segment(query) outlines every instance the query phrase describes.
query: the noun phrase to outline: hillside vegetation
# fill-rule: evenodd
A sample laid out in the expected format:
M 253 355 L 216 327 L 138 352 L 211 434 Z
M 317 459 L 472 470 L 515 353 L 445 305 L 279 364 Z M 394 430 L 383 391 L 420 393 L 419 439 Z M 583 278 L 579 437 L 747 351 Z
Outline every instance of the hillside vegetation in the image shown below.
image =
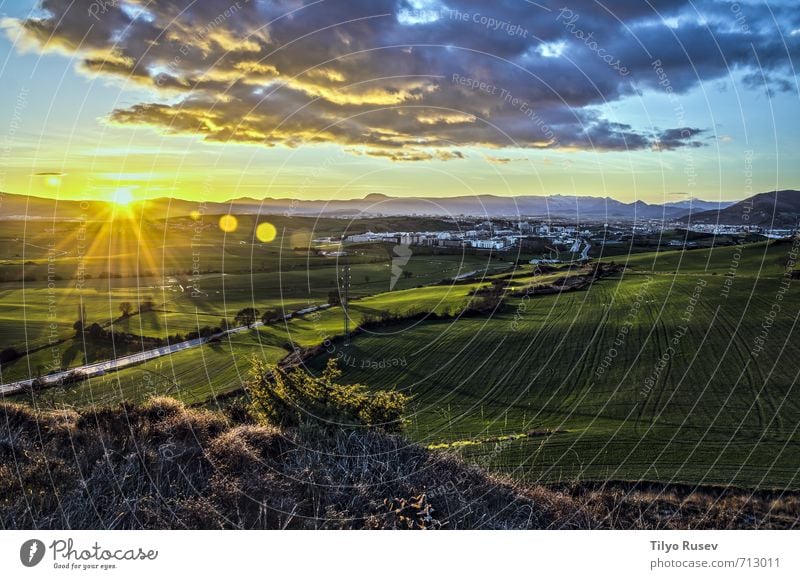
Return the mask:
M 128 404 L 96 411 L 37 412 L 23 405 L 0 404 L 0 528 L 97 529 L 185 528 L 348 529 L 705 528 L 790 527 L 796 524 L 797 497 L 790 495 L 758 495 L 722 490 L 681 492 L 671 489 L 572 488 L 556 490 L 492 476 L 447 454 L 429 451 L 400 437 L 371 429 L 281 429 L 238 422 L 221 413 L 191 409 L 172 399 L 155 398 L 142 405 Z
M 748 488 L 800 488 L 797 453 L 800 436 L 798 428 L 797 361 L 800 354 L 796 320 L 800 305 L 800 291 L 792 273 L 794 245 L 790 240 L 722 248 L 640 254 L 626 259 L 624 272 L 598 280 L 582 291 L 508 299 L 505 307 L 488 316 L 395 325 L 359 335 L 341 355 L 345 380 L 381 388 L 391 385 L 414 397 L 408 433 L 418 443 L 429 445 L 449 444 L 471 459 L 485 459 L 493 469 L 536 483 L 620 480 L 651 480 L 687 484 L 728 484 Z M 324 355 L 310 365 L 322 369 Z M 494 439 L 503 438 L 500 450 L 494 449 Z M 398 359 L 402 366 L 379 363 Z

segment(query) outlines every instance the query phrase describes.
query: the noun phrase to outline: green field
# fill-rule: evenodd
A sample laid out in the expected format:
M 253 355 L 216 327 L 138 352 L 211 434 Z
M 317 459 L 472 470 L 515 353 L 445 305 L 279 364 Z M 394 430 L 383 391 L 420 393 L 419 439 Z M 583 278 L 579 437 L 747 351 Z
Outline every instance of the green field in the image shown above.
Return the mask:
M 782 286 L 791 243 L 759 243 L 739 246 L 616 255 L 602 260 L 625 264 L 627 269 L 578 292 L 507 299 L 503 309 L 491 315 L 397 322 L 359 334 L 348 347 L 335 340 L 328 355 L 310 361 L 312 372 L 322 368 L 328 356 L 340 357 L 345 381 L 363 382 L 376 389 L 397 388 L 413 396 L 407 434 L 428 446 L 447 446 L 495 469 L 534 481 L 635 480 L 800 489 L 797 380 L 800 351 L 795 324 L 800 308 L 800 293 L 795 282 Z M 196 276 L 174 264 L 191 264 L 192 246 L 186 243 L 186 230 L 161 229 L 163 253 L 153 266 L 163 277 L 92 276 L 78 289 L 73 278 L 64 278 L 49 288 L 39 269 L 35 279 L 0 282 L 0 324 L 5 346 L 42 348 L 2 367 L 3 383 L 43 374 L 56 363 L 64 369 L 146 348 L 132 343 L 119 348 L 75 341 L 72 326 L 82 300 L 88 320 L 133 335 L 163 338 L 211 326 L 249 306 L 286 312 L 325 302 L 337 288 L 337 260 L 297 247 L 252 243 L 252 222 L 237 236 L 213 239 L 200 253 L 206 268 Z M 39 392 L 37 402 L 46 405 L 106 404 L 164 393 L 198 404 L 240 389 L 254 355 L 275 363 L 297 346 L 314 346 L 342 334 L 342 310 L 338 307 L 243 333 L 80 383 Z M 509 280 L 510 255 L 501 260 L 483 255 L 419 252 L 404 267 L 414 275 L 400 278 L 390 293 L 391 255 L 381 243 L 351 247 L 353 327 L 367 317 L 425 311 L 453 315 L 471 302 L 470 292 L 498 278 Z M 528 264 L 515 270 L 508 286 L 515 290 L 552 282 L 575 267 L 538 275 Z M 152 297 L 157 310 L 121 319 L 118 304 Z M 113 271 L 121 271 L 133 253 L 122 247 L 111 261 Z M 443 281 L 476 270 L 487 278 L 455 284 Z M 309 238 L 305 221 L 294 230 L 286 235 Z M 51 332 L 59 339 L 49 348 Z
M 486 319 L 431 322 L 407 328 L 401 325 L 358 337 L 346 353 L 346 378 L 380 388 L 397 387 L 415 396 L 409 433 L 425 444 L 455 443 L 465 454 L 523 478 L 549 481 L 617 479 L 800 488 L 798 420 L 800 399 L 795 388 L 800 350 L 795 324 L 800 306 L 796 281 L 786 292 L 761 352 L 754 346 L 776 297 L 790 244 L 755 244 L 744 247 L 632 256 L 624 275 L 595 283 L 588 291 L 532 298 L 521 312 L 513 299 L 504 312 Z M 721 293 L 735 254 L 741 254 L 729 291 Z M 551 436 L 523 436 L 525 432 L 552 430 Z M 403 359 L 405 367 L 391 366 L 393 359 Z
M 161 338 L 221 325 L 221 318 L 231 319 L 241 308 L 252 307 L 284 313 L 328 302 L 330 292 L 338 292 L 337 258 L 321 254 L 313 238 L 359 232 L 403 229 L 413 225 L 405 218 L 349 220 L 275 216 L 240 216 L 236 231 L 225 233 L 216 226 L 220 216 L 207 215 L 198 220 L 185 217 L 149 221 L 138 215 L 113 221 L 5 222 L 0 230 L 0 350 L 10 348 L 29 355 L 3 365 L 0 376 L 4 384 L 149 348 L 144 342 L 88 344 L 75 338 L 74 326 L 83 304 L 86 325 L 96 323 L 108 330 L 149 338 Z M 509 265 L 483 256 L 430 251 L 412 256 L 405 269 L 412 275 L 395 280 L 395 291 L 438 282 L 470 271 L 501 269 Z M 351 294 L 355 298 L 388 292 L 391 274 L 391 247 L 387 244 L 365 244 L 348 247 L 352 273 Z M 274 222 L 279 234 L 272 242 L 262 242 L 253 236 L 257 223 Z M 129 302 L 135 312 L 145 300 L 154 303 L 154 311 L 122 317 L 119 305 Z M 417 219 L 414 225 L 434 230 L 452 226 L 439 219 Z

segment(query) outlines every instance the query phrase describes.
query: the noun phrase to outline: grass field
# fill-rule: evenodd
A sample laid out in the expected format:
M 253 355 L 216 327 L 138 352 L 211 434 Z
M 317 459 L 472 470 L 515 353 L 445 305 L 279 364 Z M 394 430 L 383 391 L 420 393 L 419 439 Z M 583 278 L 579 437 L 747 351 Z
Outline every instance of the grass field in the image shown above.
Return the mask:
M 376 389 L 399 388 L 413 396 L 408 433 L 416 440 L 432 446 L 448 446 L 493 468 L 535 481 L 605 480 L 610 479 L 799 488 L 797 359 L 800 354 L 795 323 L 800 306 L 796 282 L 782 286 L 790 243 L 756 243 L 743 246 L 643 253 L 603 258 L 628 266 L 622 274 L 600 280 L 585 291 L 507 300 L 504 309 L 490 316 L 398 323 L 359 334 L 349 347 L 335 341 L 329 355 L 339 357 L 347 381 L 362 382 Z M 329 293 L 337 290 L 335 258 L 241 243 L 214 247 L 223 270 L 192 276 L 176 273 L 158 279 L 112 278 L 87 280 L 81 290 L 59 282 L 55 293 L 43 280 L 0 283 L 0 325 L 8 345 L 37 344 L 44 348 L 3 368 L 3 382 L 35 376 L 57 356 L 65 368 L 115 355 L 74 343 L 72 325 L 81 298 L 87 307 L 87 318 L 126 333 L 162 337 L 215 325 L 244 306 L 290 311 L 326 301 Z M 333 309 L 235 335 L 223 340 L 73 385 L 38 393 L 38 403 L 80 405 L 142 399 L 165 392 L 194 404 L 240 388 L 255 355 L 276 363 L 295 346 L 313 346 L 342 333 L 342 309 Z M 402 315 L 411 311 L 456 312 L 468 304 L 470 292 L 496 277 L 508 277 L 508 263 L 476 255 L 413 255 L 407 267 L 414 277 L 400 277 L 390 293 L 390 256 L 384 247 L 368 245 L 352 248 L 352 326 L 386 312 Z M 536 274 L 530 265 L 513 272 L 514 288 L 553 282 L 563 272 Z M 159 310 L 119 319 L 119 302 L 136 300 L 151 295 Z M 488 279 L 455 284 L 428 285 L 472 271 L 488 271 Z M 54 348 L 47 347 L 54 298 L 56 330 L 64 341 Z M 272 252 L 263 266 L 254 267 L 254 251 Z M 326 355 L 309 364 L 313 372 L 324 366 Z M 201 292 L 188 290 L 189 279 Z
M 143 220 L 38 222 L 34 223 L 8 221 L 0 230 L 0 350 L 11 348 L 29 355 L 3 365 L 0 374 L 3 384 L 117 356 L 137 349 L 137 344 L 87 344 L 75 338 L 74 325 L 84 307 L 86 325 L 97 323 L 109 330 L 153 338 L 163 338 L 195 331 L 204 326 L 220 327 L 222 318 L 230 319 L 242 308 L 249 307 L 286 313 L 328 301 L 330 292 L 338 292 L 337 258 L 318 253 L 312 238 L 356 232 L 400 229 L 412 225 L 405 219 L 348 220 L 274 216 L 241 216 L 236 231 L 224 233 L 216 226 L 219 216 L 204 216 L 196 221 L 186 217 L 153 221 Z M 394 280 L 394 289 L 398 291 L 436 282 L 472 271 L 501 269 L 509 265 L 480 255 L 427 252 L 412 256 L 405 268 L 411 275 Z M 351 270 L 351 295 L 355 298 L 388 292 L 391 276 L 391 247 L 386 244 L 365 244 L 349 247 Z M 254 238 L 255 225 L 266 220 L 275 224 L 280 234 L 266 243 Z M 149 299 L 156 310 L 127 317 L 121 316 L 120 305 L 128 301 L 135 309 Z M 415 224 L 433 230 L 451 226 L 439 219 L 418 220 Z M 280 343 L 287 342 L 285 331 Z M 138 350 L 150 347 L 141 343 Z
M 107 404 L 127 400 L 142 400 L 155 393 L 167 393 L 190 403 L 202 402 L 217 395 L 239 389 L 247 376 L 252 356 L 257 355 L 274 364 L 296 347 L 311 347 L 342 334 L 342 309 L 336 307 L 321 312 L 231 335 L 222 340 L 193 349 L 174 353 L 152 361 L 80 383 L 38 394 L 39 403 L 61 405 Z M 387 312 L 401 315 L 411 310 L 436 311 L 441 313 L 462 307 L 470 301 L 469 292 L 485 282 L 479 281 L 471 284 L 441 285 L 396 291 L 360 298 L 352 303 L 350 313 L 353 328 L 365 317 Z M 218 320 L 213 315 L 148 312 L 140 316 L 133 316 L 114 325 L 123 330 L 138 331 L 143 328 L 151 333 L 195 330 L 203 325 Z M 61 346 L 60 351 L 65 367 L 75 367 L 89 361 L 114 357 L 138 349 L 107 351 L 103 357 L 97 354 L 93 346 L 70 340 Z M 6 381 L 19 380 L 41 373 L 38 369 L 47 367 L 52 355 L 50 348 L 46 348 L 6 366 L 4 374 Z M 17 399 L 26 399 L 21 394 Z
M 795 323 L 800 307 L 800 296 L 794 282 L 779 301 L 777 297 L 790 245 L 755 244 L 744 247 L 632 256 L 622 277 L 598 281 L 587 291 L 533 298 L 524 304 L 512 301 L 503 313 L 484 319 L 431 322 L 407 328 L 401 325 L 358 337 L 346 353 L 345 378 L 379 388 L 397 387 L 414 396 L 414 410 L 409 430 L 413 438 L 427 444 L 455 443 L 467 455 L 527 479 L 551 481 L 620 479 L 800 488 L 797 379 L 800 350 Z M 762 349 L 757 340 L 776 300 L 782 308 L 771 325 Z M 400 368 L 387 362 L 395 358 L 405 361 Z M 736 277 L 725 276 L 735 262 Z M 317 370 L 325 360 L 312 363 Z

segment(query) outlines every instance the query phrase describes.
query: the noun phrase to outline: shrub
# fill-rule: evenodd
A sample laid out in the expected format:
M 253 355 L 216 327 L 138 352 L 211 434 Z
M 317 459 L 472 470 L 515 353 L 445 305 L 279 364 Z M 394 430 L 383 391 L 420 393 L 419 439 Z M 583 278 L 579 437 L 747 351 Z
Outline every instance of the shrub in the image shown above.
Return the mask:
M 796 528 L 800 494 L 790 491 L 770 491 L 606 481 L 550 487 L 515 482 L 467 465 L 451 454 L 427 450 L 399 436 L 368 429 L 360 432 L 313 428 L 279 430 L 273 427 L 233 424 L 220 413 L 195 409 L 168 398 L 154 398 L 146 403 L 45 412 L 0 401 L 0 529 L 568 529 L 573 528 L 666 529 Z
M 22 354 L 12 347 L 8 347 L 1 351 L 0 352 L 0 364 L 5 364 L 20 358 Z
M 250 397 L 250 414 L 260 422 L 282 427 L 297 427 L 303 425 L 328 426 L 360 426 L 375 427 L 389 432 L 401 430 L 403 423 L 402 417 L 408 400 L 406 395 L 393 391 L 379 391 L 371 394 L 363 384 L 339 384 L 338 380 L 342 373 L 338 368 L 335 359 L 330 359 L 321 377 L 314 377 L 300 368 L 288 369 L 268 365 L 256 358 L 246 389 Z
M 242 326 L 252 326 L 259 317 L 260 313 L 258 309 L 250 307 L 239 310 L 234 317 L 234 322 Z

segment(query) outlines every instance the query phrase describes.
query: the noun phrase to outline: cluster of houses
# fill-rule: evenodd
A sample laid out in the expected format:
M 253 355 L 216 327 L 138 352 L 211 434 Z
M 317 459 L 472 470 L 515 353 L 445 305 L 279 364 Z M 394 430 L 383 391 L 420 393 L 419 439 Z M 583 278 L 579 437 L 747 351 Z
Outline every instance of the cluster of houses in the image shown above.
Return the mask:
M 583 237 L 590 235 L 588 230 L 580 231 L 575 227 L 545 224 L 532 224 L 528 222 L 506 223 L 498 225 L 490 220 L 474 224 L 472 229 L 430 232 L 394 232 L 380 233 L 370 232 L 348 235 L 343 239 L 344 243 L 384 242 L 399 245 L 408 245 L 459 248 L 465 247 L 488 250 L 500 250 L 509 249 L 519 245 L 531 236 L 553 240 L 553 244 L 573 246 L 580 243 Z
M 761 226 L 748 224 L 742 225 L 712 224 L 692 224 L 688 227 L 690 231 L 708 233 L 719 235 L 736 235 L 750 233 L 755 233 L 771 239 L 779 239 L 792 236 L 796 229 L 792 228 L 766 228 Z
M 446 231 L 425 231 L 376 233 L 371 231 L 344 236 L 340 241 L 346 244 L 378 242 L 400 245 L 506 251 L 517 248 L 524 251 L 551 256 L 555 254 L 570 253 L 580 256 L 572 259 L 587 260 L 591 245 L 606 246 L 628 244 L 633 237 L 652 235 L 662 233 L 666 230 L 685 229 L 685 224 L 676 223 L 667 225 L 661 220 L 640 219 L 634 222 L 598 223 L 589 229 L 579 226 L 546 222 L 513 221 L 502 219 L 481 221 L 473 220 L 459 223 L 458 229 Z M 757 233 L 768 238 L 784 238 L 792 235 L 795 229 L 766 228 L 753 225 L 693 224 L 688 228 L 692 231 L 722 235 Z M 671 240 L 663 242 L 670 246 L 697 247 L 696 241 Z

